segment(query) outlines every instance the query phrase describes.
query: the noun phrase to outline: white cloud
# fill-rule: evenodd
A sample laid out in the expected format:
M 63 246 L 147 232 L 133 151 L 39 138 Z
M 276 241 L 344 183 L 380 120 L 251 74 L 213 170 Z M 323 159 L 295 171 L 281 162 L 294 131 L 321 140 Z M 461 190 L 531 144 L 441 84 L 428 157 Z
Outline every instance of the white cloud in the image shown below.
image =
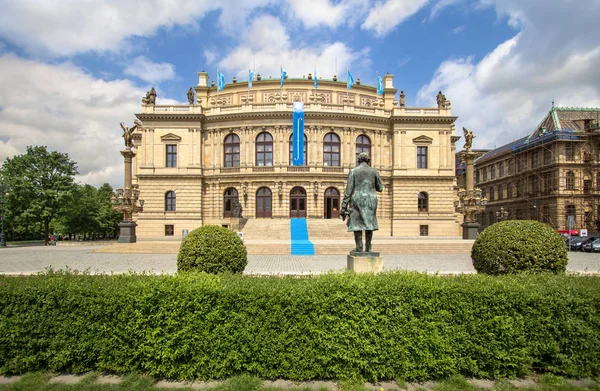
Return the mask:
M 116 185 L 122 184 L 122 169 L 123 165 L 119 151 L 123 147 L 119 123 L 124 122 L 130 127 L 134 118 L 133 113 L 140 111 L 141 98 L 145 93 L 128 80 L 103 81 L 95 78 L 69 63 L 50 65 L 22 59 L 10 54 L 0 55 L 0 86 L 0 108 L 0 128 L 2 132 L 0 139 L 0 162 L 17 154 L 25 153 L 27 145 L 46 145 L 48 149 L 67 153 L 78 165 L 79 175 L 77 179 L 96 186 L 106 182 Z
M 432 8 L 428 19 L 430 20 L 430 21 L 434 19 L 445 9 L 451 6 L 453 6 L 466 0 L 439 0 L 438 2 L 434 4 Z
M 95 1 L 67 0 L 4 0 L 0 17 L 0 36 L 36 55 L 57 56 L 69 56 L 79 52 L 95 51 L 99 52 L 122 49 L 130 36 L 152 36 L 160 26 L 171 27 L 177 25 L 194 25 L 197 18 L 201 17 L 211 10 L 217 9 L 218 5 L 208 0 L 147 0 L 142 4 L 135 0 L 117 0 Z
M 513 26 L 520 26 L 520 33 L 499 45 L 478 62 L 472 57 L 446 60 L 440 64 L 431 82 L 421 88 L 417 97 L 418 104 L 430 106 L 435 104 L 435 96 L 440 89 L 452 103 L 453 114 L 458 115 L 457 130 L 464 126 L 475 129 L 477 135 L 476 144 L 477 148 L 489 148 L 502 145 L 529 134 L 549 110 L 553 101 L 559 106 L 587 106 L 600 107 L 600 46 L 597 38 L 600 28 L 595 21 L 600 17 L 600 1 L 594 0 L 596 7 L 576 7 L 563 2 L 544 2 L 533 0 L 480 0 L 481 4 L 494 6 L 499 16 L 507 18 L 505 22 Z M 538 12 L 543 5 L 544 13 Z
M 261 74 L 264 79 L 269 76 L 279 77 L 281 63 L 290 77 L 293 78 L 312 73 L 315 65 L 319 76 L 330 79 L 335 74 L 336 60 L 339 78 L 343 80 L 345 76 L 345 70 L 353 64 L 365 70 L 370 64 L 368 49 L 364 49 L 360 52 L 354 52 L 343 43 L 339 42 L 328 43 L 324 42 L 320 45 L 301 46 L 293 45 L 285 28 L 279 19 L 269 15 L 265 15 L 256 19 L 241 36 L 243 40 L 241 44 L 219 61 L 219 68 L 224 71 L 232 73 L 243 80 L 247 75 L 248 67 L 254 65 L 256 72 Z M 353 71 L 354 78 L 361 76 Z M 361 59 L 359 63 L 356 59 Z M 226 75 L 228 79 L 231 75 Z
M 326 26 L 335 28 L 343 24 L 353 25 L 359 18 L 363 17 L 369 7 L 370 2 L 365 0 L 343 0 L 335 4 L 328 0 L 288 0 L 287 2 L 294 17 L 300 20 L 306 28 L 312 28 L 322 26 Z
M 169 80 L 175 78 L 176 74 L 173 65 L 165 62 L 159 63 L 155 63 L 143 56 L 137 56 L 124 70 L 125 74 L 137 77 L 152 84 L 155 84 L 165 80 Z
M 428 0 L 387 0 L 386 2 L 377 4 L 369 13 L 366 19 L 362 25 L 362 29 L 371 31 L 380 37 L 385 36 L 397 26 L 405 20 L 416 13 L 427 4 Z

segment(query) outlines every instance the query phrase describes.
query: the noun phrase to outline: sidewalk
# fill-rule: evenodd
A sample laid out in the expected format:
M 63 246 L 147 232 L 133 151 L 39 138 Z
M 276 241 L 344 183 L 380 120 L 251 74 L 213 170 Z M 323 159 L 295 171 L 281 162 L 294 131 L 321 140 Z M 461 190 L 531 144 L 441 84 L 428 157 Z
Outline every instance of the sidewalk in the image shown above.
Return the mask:
M 156 274 L 165 273 L 171 274 L 177 272 L 176 253 L 159 254 L 155 253 L 134 253 L 98 252 L 108 246 L 59 246 L 53 247 L 10 247 L 0 249 L 0 274 L 16 275 L 39 273 L 50 267 L 57 269 L 87 270 L 91 273 L 106 273 L 147 272 Z M 346 269 L 346 255 L 326 255 L 304 256 L 280 255 L 249 255 L 245 274 L 292 274 L 296 275 L 324 273 L 331 271 L 342 271 Z M 447 274 L 475 273 L 469 253 L 450 254 L 446 253 L 426 254 L 383 254 L 385 270 L 408 270 L 421 272 Z M 600 274 L 600 254 L 576 252 L 569 252 L 568 272 Z M 266 241 L 260 245 L 268 249 L 270 244 Z M 421 244 L 427 246 L 427 241 Z

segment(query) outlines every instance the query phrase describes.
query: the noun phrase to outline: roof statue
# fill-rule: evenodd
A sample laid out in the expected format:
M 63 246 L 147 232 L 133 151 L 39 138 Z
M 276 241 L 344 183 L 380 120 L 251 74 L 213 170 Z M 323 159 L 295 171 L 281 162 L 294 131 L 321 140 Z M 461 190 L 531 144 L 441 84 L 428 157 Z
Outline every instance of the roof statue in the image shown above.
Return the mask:
M 437 104 L 439 109 L 446 108 L 446 98 L 442 91 L 440 90 L 436 97 Z
M 155 105 L 156 103 L 156 99 L 157 95 L 156 91 L 154 87 L 153 86 L 149 92 L 148 91 L 144 98 L 142 98 L 142 103 L 146 105 Z
M 472 142 L 474 137 L 476 137 L 473 133 L 473 131 L 469 131 L 464 127 L 463 126 L 463 131 L 465 139 L 464 149 L 465 148 L 469 152 L 472 147 Z
M 403 90 L 402 90 L 400 94 L 400 107 L 405 107 L 405 96 L 406 96 Z
M 194 92 L 192 87 L 191 86 L 187 93 L 187 96 L 189 104 L 192 105 L 194 104 Z

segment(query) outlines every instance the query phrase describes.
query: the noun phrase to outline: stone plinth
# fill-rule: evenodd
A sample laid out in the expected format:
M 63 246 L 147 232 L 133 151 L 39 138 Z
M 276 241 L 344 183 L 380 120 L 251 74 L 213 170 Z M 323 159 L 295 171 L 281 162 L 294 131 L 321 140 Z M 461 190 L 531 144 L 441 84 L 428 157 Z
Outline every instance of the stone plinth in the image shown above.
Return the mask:
M 120 234 L 118 240 L 119 243 L 136 243 L 136 228 L 137 224 L 133 221 L 123 221 L 119 224 L 120 230 Z
M 462 224 L 463 230 L 463 239 L 476 239 L 478 235 L 478 230 L 480 226 L 480 224 L 476 222 L 466 222 Z
M 379 253 L 373 252 L 358 252 L 352 251 L 347 257 L 347 269 L 353 272 L 362 273 L 368 272 L 373 273 L 377 273 L 382 271 L 383 267 L 383 257 L 381 257 Z

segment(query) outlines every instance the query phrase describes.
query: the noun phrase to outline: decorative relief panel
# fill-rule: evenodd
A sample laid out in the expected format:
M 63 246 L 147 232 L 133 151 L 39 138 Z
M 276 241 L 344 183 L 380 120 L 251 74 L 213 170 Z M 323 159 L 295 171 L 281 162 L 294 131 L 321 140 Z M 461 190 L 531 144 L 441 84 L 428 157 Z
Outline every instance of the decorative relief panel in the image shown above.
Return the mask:
M 251 91 L 248 95 L 248 93 L 238 93 L 237 95 L 237 99 L 238 103 L 242 104 L 255 103 L 256 101 L 256 93 Z
M 309 98 L 311 102 L 320 103 L 331 104 L 332 102 L 332 93 L 330 92 L 318 92 L 315 97 L 314 93 L 310 95 L 310 97 Z
M 383 100 L 375 97 L 367 96 L 362 95 L 360 98 L 360 106 L 373 107 L 382 107 L 383 105 Z
M 337 98 L 338 100 L 338 104 L 342 104 L 353 105 L 355 104 L 355 94 L 339 93 L 338 94 Z
M 283 93 L 279 91 L 275 91 L 277 92 L 264 92 L 263 95 L 263 103 L 271 103 L 286 102 L 288 98 L 287 92 L 285 90 Z
M 233 98 L 232 94 L 226 94 L 228 95 L 224 95 L 214 96 L 210 98 L 210 104 L 214 106 L 217 106 L 232 105 L 232 102 Z
M 306 91 L 289 91 L 288 97 L 290 102 L 307 102 L 306 95 Z

